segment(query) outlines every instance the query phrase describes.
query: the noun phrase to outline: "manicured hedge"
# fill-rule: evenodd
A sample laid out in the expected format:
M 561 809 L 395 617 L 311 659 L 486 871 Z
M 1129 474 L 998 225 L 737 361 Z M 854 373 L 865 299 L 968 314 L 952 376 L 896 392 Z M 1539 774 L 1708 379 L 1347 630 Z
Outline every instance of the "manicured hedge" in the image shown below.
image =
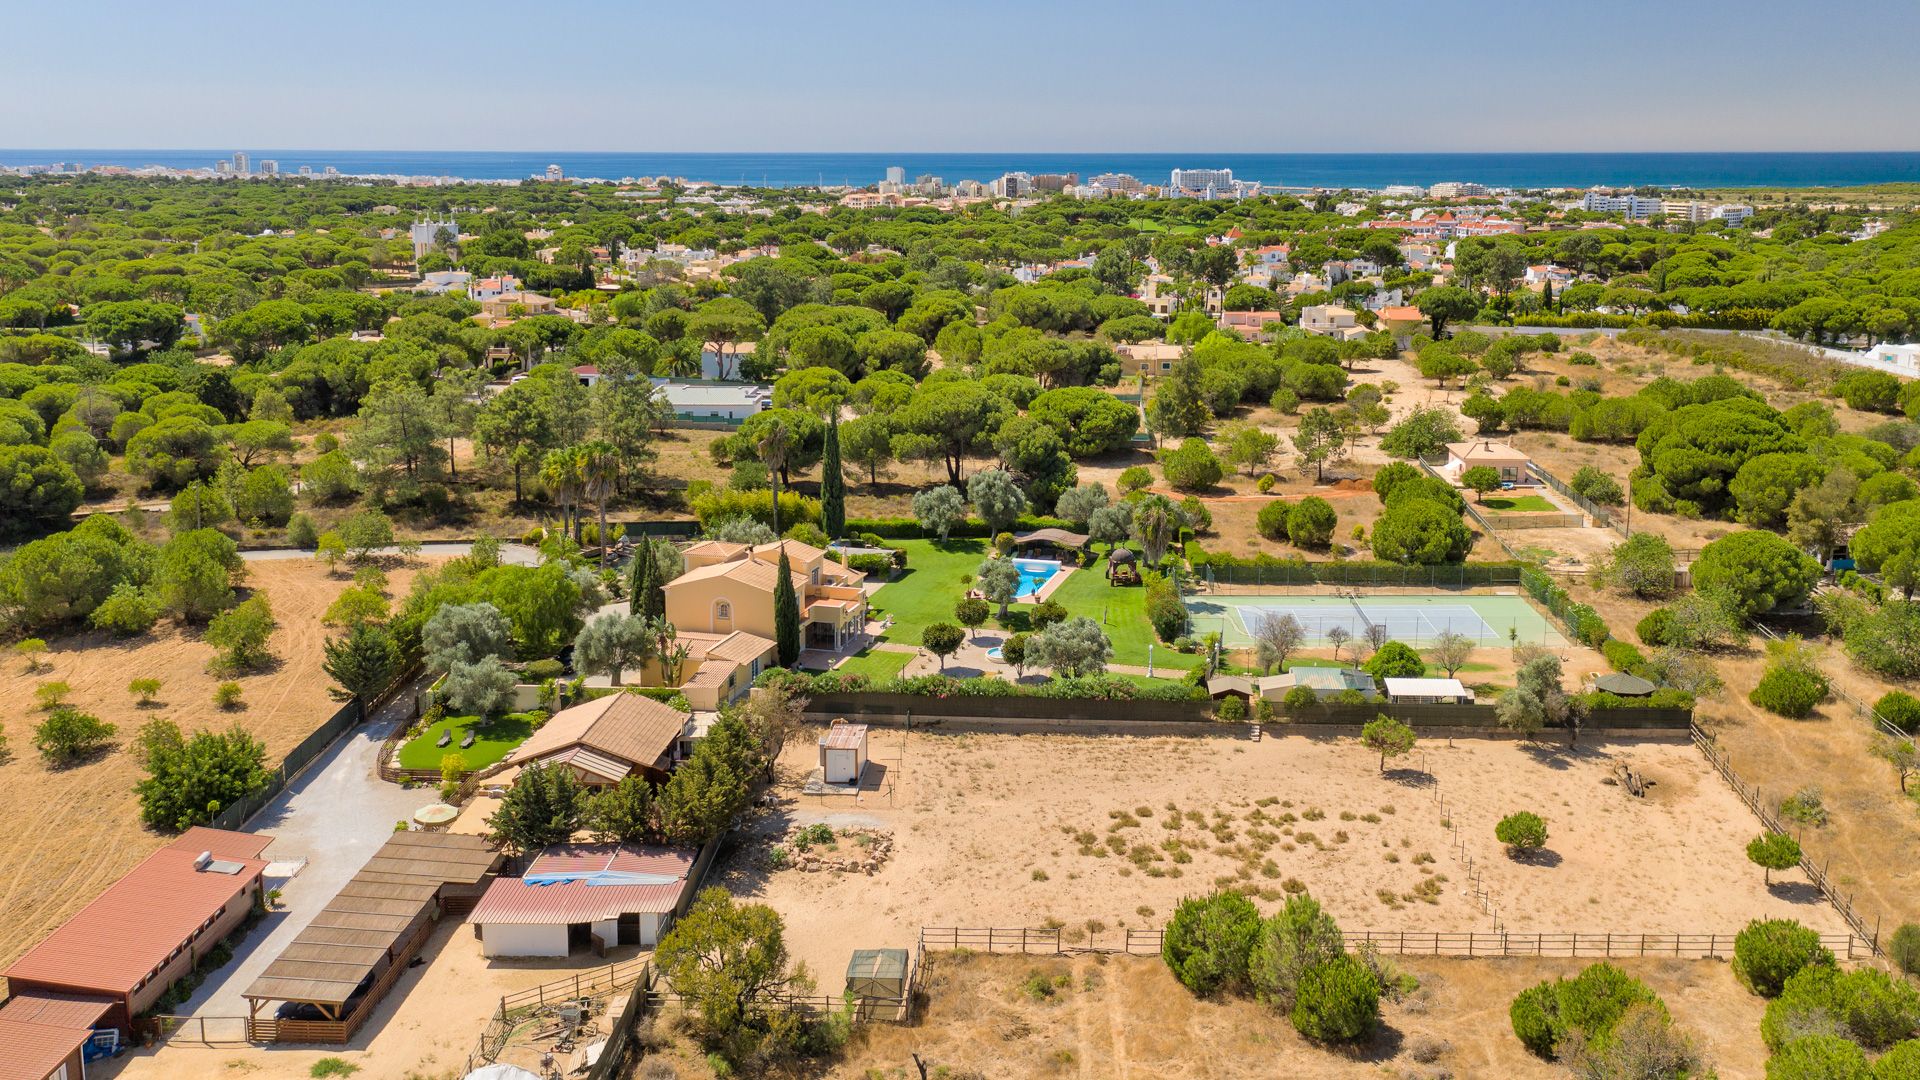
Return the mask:
M 1017 684 L 1004 679 L 988 677 L 959 679 L 937 674 L 907 678 L 874 678 L 863 674 L 841 675 L 830 672 L 811 675 L 777 668 L 763 672 L 755 684 L 762 687 L 778 685 L 802 696 L 864 692 L 906 694 L 943 698 L 962 697 L 1027 697 L 1069 699 L 1185 701 L 1207 701 L 1208 696 L 1203 688 L 1182 684 L 1147 686 L 1114 676 L 1095 676 L 1073 679 L 1055 679 L 1036 685 Z
M 932 537 L 914 518 L 887 518 L 883 519 L 848 519 L 845 532 L 850 535 L 869 534 L 885 539 L 926 539 Z M 1024 516 L 1016 520 L 1011 531 L 1021 533 L 1043 528 L 1062 529 L 1071 532 L 1076 531 L 1072 523 L 1059 518 Z M 951 527 L 949 538 L 966 538 L 991 539 L 993 532 L 982 519 L 969 518 Z

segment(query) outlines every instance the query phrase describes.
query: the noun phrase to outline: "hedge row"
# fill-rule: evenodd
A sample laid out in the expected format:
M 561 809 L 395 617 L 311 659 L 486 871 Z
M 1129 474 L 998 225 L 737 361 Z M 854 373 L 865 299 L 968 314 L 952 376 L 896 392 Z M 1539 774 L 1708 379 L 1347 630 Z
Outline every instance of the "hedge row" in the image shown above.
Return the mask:
M 885 518 L 881 519 L 848 519 L 845 524 L 847 534 L 870 533 L 884 539 L 928 539 L 936 535 L 923 528 L 917 520 L 912 518 Z M 1073 523 L 1058 518 L 1025 516 L 1016 520 L 1011 531 L 1018 533 L 1044 528 L 1051 528 L 1075 531 Z M 994 533 L 982 519 L 969 518 L 953 526 L 949 533 L 950 538 L 969 538 L 990 539 Z
M 1349 584 L 1419 584 L 1436 581 L 1448 584 L 1479 585 L 1511 584 L 1528 564 L 1517 562 L 1464 563 L 1433 566 L 1415 566 L 1376 560 L 1311 561 L 1297 557 L 1260 554 L 1244 557 L 1221 551 L 1210 552 L 1190 544 L 1186 554 L 1190 565 L 1197 574 L 1212 568 L 1216 573 L 1250 570 L 1268 573 L 1278 582 L 1293 578 L 1304 582 Z
M 1521 570 L 1521 584 L 1532 597 L 1545 606 L 1561 621 L 1577 641 L 1605 652 L 1605 644 L 1611 638 L 1610 629 L 1594 609 L 1576 601 L 1544 572 L 1528 565 Z
M 1114 675 L 1055 679 L 1031 686 L 993 677 L 955 678 L 937 674 L 905 678 L 896 677 L 876 678 L 860 674 L 844 675 L 831 672 L 812 674 L 775 668 L 762 673 L 755 685 L 763 687 L 778 686 L 801 696 L 866 692 L 916 695 L 940 698 L 965 697 L 1027 697 L 1065 699 L 1184 701 L 1207 701 L 1208 696 L 1202 687 L 1179 684 L 1146 686 Z

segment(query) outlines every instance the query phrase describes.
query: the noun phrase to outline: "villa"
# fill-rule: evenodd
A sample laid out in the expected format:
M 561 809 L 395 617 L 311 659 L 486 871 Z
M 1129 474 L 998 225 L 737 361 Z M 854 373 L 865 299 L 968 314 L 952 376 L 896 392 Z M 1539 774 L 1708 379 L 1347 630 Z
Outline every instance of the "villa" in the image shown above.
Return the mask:
M 1526 454 L 1503 443 L 1482 439 L 1469 442 L 1447 444 L 1448 459 L 1439 471 L 1456 485 L 1467 469 L 1483 466 L 1494 468 L 1499 474 L 1502 484 L 1525 485 L 1537 483 L 1529 471 L 1530 459 Z
M 502 759 L 508 768 L 488 778 L 488 787 L 503 789 L 510 787 L 527 764 L 568 765 L 581 785 L 592 788 L 611 787 L 630 775 L 637 775 L 655 784 L 667 782 L 677 749 L 690 724 L 688 713 L 636 693 L 614 692 L 559 711 Z
M 723 635 L 741 631 L 768 639 L 777 639 L 774 614 L 778 562 L 783 550 L 789 561 L 793 589 L 799 604 L 803 647 L 841 652 L 864 643 L 868 606 L 863 588 L 864 574 L 827 559 L 825 551 L 797 541 L 783 540 L 754 546 L 710 540 L 696 543 L 682 550 L 685 572 L 664 586 L 667 619 L 681 630 Z

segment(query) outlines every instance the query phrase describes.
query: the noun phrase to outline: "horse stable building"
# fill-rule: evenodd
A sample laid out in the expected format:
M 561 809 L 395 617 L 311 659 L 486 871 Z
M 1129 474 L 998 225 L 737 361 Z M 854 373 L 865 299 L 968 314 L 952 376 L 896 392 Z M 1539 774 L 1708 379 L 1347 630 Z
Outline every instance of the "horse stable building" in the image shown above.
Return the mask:
M 0 1007 L 0 1045 L 37 1055 L 32 1061 L 12 1060 L 25 1077 L 80 1076 L 80 1049 L 102 1031 L 130 1038 L 136 1020 L 263 904 L 262 882 L 267 863 L 261 856 L 273 837 L 196 827 L 150 855 L 4 971 L 9 996 Z

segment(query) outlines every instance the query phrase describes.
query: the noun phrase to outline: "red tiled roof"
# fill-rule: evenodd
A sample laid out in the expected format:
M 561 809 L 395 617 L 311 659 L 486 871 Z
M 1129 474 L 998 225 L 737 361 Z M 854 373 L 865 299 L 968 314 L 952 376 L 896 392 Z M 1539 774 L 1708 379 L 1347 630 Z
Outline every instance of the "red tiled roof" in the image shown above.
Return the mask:
M 6 1051 L 0 1055 L 0 1080 L 45 1080 L 80 1048 L 89 1037 L 89 1029 L 58 1026 L 9 1020 L 0 1016 L 0 1047 Z
M 664 914 L 673 910 L 686 883 L 682 881 L 651 885 L 592 885 L 579 881 L 539 886 L 518 878 L 500 878 L 491 883 L 471 914 L 468 921 L 484 926 L 488 924 L 548 925 L 593 922 L 628 914 Z
M 38 1024 L 61 1027 L 92 1028 L 115 1003 L 113 999 L 97 996 L 74 995 L 30 990 L 13 997 L 0 1006 L 0 1021 Z
M 272 837 L 196 827 L 149 856 L 6 970 L 7 978 L 88 989 L 116 995 L 126 995 L 227 904 L 259 877 L 267 864 L 257 856 L 272 842 Z M 238 863 L 241 869 L 231 874 L 194 868 L 196 857 L 205 850 L 217 861 Z

